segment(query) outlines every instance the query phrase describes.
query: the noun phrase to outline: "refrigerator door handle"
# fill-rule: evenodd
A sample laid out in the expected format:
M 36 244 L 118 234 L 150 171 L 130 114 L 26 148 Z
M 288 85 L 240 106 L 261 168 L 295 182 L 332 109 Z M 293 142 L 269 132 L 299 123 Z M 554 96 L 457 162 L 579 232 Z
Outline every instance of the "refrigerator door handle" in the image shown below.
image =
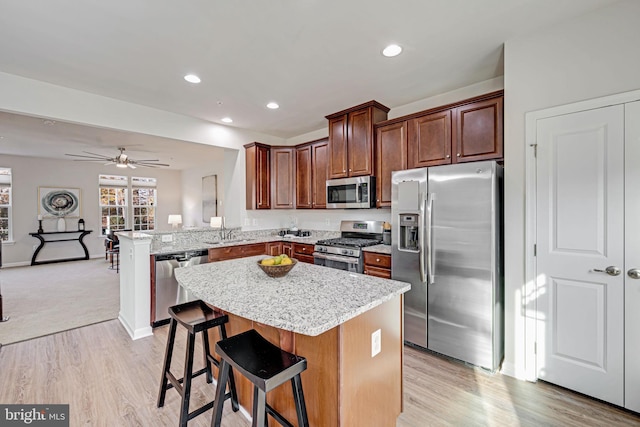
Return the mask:
M 426 233 L 421 233 L 422 235 L 426 234 L 427 238 L 426 253 L 426 258 L 428 282 L 429 284 L 433 283 L 434 279 L 433 263 L 432 232 L 433 210 L 433 205 L 435 198 L 435 193 L 429 193 L 427 197 L 426 204 L 426 223 L 425 225 Z

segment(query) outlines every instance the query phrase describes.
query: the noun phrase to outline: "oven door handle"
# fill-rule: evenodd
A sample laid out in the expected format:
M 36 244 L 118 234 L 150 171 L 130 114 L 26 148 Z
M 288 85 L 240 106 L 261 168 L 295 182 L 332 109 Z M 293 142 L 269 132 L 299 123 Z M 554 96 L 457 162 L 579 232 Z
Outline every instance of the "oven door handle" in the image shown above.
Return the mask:
M 359 258 L 351 257 L 347 257 L 338 255 L 326 254 L 315 252 L 313 254 L 314 258 L 324 259 L 333 261 L 349 263 L 350 264 L 358 264 L 359 262 Z

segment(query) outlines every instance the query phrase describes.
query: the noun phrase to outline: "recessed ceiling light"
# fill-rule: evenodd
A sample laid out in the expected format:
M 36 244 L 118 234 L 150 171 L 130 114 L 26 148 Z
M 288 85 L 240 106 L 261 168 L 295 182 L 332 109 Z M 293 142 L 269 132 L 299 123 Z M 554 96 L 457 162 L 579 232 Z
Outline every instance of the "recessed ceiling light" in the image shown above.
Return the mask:
M 55 125 L 56 121 L 54 120 L 47 120 L 49 119 L 45 120 L 44 119 L 43 124 L 46 125 L 51 126 Z
M 402 47 L 398 45 L 394 44 L 391 44 L 386 47 L 382 50 L 382 54 L 387 57 L 393 57 L 399 55 L 402 51 Z
M 278 109 L 279 107 L 279 105 L 275 102 L 270 102 L 265 106 L 270 109 Z
M 200 83 L 201 81 L 201 80 L 197 75 L 191 74 L 187 74 L 189 75 L 185 75 L 184 78 L 185 80 L 191 83 Z
M 228 123 L 232 123 L 233 121 L 232 119 L 228 117 L 225 117 L 220 120 L 223 122 Z

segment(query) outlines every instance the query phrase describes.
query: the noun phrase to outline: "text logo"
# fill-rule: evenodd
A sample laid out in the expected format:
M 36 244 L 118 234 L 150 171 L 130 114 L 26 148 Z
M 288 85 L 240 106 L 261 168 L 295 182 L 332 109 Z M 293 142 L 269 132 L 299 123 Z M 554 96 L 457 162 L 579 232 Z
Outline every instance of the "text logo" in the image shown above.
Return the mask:
M 31 404 L 18 405 L 14 404 L 10 405 L 4 405 L 0 404 L 0 427 L 28 426 L 45 427 L 69 427 L 69 404 L 44 405 L 29 405 Z

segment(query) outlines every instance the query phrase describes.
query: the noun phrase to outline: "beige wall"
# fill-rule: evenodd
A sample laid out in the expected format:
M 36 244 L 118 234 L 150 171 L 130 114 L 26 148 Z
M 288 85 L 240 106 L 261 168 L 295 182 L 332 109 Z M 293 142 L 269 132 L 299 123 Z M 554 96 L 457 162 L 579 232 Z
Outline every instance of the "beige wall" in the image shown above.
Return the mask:
M 38 199 L 38 186 L 81 188 L 81 216 L 85 221 L 85 228 L 94 231 L 83 239 L 91 256 L 104 256 L 103 240 L 100 236 L 101 231 L 98 188 L 98 174 L 110 173 L 118 175 L 153 177 L 157 178 L 158 198 L 157 216 L 159 229 L 168 226 L 162 223 L 162 218 L 167 218 L 169 213 L 181 212 L 181 171 L 150 169 L 123 170 L 100 164 L 16 156 L 0 155 L 0 166 L 12 168 L 12 197 L 13 243 L 3 243 L 3 266 L 29 264 L 38 240 L 27 233 L 37 231 Z M 84 252 L 77 242 L 63 242 L 46 245 L 38 256 L 38 260 L 83 256 Z M 43 224 L 44 231 L 56 231 L 56 219 L 44 219 Z M 66 219 L 68 230 L 77 229 L 77 218 Z
M 505 235 L 506 263 L 505 270 L 506 342 L 505 373 L 523 378 L 526 366 L 524 350 L 524 320 L 521 310 L 525 277 L 525 254 L 524 250 L 525 222 L 525 154 L 530 142 L 525 140 L 525 114 L 532 111 L 622 92 L 640 89 L 640 56 L 638 52 L 640 29 L 636 19 L 640 16 L 640 1 L 625 1 L 521 38 L 505 42 Z

